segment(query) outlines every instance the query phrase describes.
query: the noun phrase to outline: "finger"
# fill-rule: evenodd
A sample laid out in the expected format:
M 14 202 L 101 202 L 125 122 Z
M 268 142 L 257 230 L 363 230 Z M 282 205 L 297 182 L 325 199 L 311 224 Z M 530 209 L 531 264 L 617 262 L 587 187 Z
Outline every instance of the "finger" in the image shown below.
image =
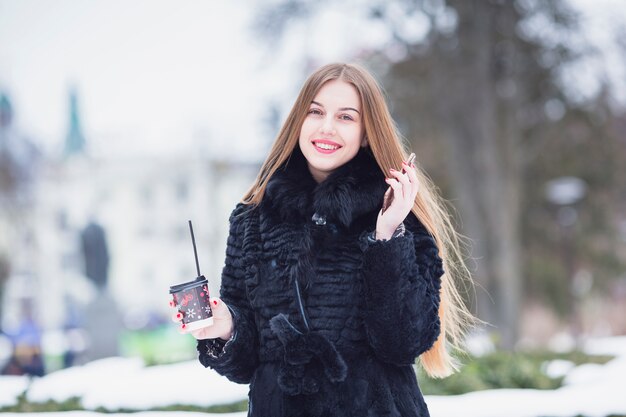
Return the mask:
M 403 163 L 404 165 L 404 169 L 406 172 L 412 185 L 412 197 L 415 198 L 419 190 L 419 181 L 417 177 L 417 173 L 414 165 L 409 166 Z
M 172 321 L 177 322 L 178 322 L 182 321 L 183 315 L 181 312 L 178 312 L 172 316 L 171 317 Z
M 404 170 L 407 174 L 411 183 L 414 184 L 418 184 L 418 182 L 417 173 L 414 165 L 409 166 L 403 163 Z
M 403 162 L 403 172 L 405 172 L 408 176 L 411 183 L 415 183 L 417 180 L 417 176 L 414 164 L 408 165 L 407 166 L 406 162 Z
M 227 318 L 231 315 L 227 305 L 218 297 L 213 297 L 209 300 L 213 314 L 213 317 L 218 318 Z
M 401 172 L 403 173 L 400 173 L 399 177 L 397 177 L 400 182 L 402 183 L 405 190 L 405 191 L 409 191 L 412 189 L 412 185 L 410 181 L 409 177 L 407 173 Z
M 188 334 L 189 332 L 188 328 L 187 330 L 187 325 L 184 323 L 182 323 L 178 328 L 179 333 L 182 334 Z
M 385 181 L 394 191 L 394 195 L 395 197 L 394 199 L 402 197 L 402 185 L 397 179 L 393 178 L 386 178 Z
M 409 182 L 408 175 L 406 174 L 392 169 L 391 171 L 390 169 L 391 174 L 401 183 L 402 187 L 402 198 L 403 198 L 410 195 L 411 191 L 411 183 Z

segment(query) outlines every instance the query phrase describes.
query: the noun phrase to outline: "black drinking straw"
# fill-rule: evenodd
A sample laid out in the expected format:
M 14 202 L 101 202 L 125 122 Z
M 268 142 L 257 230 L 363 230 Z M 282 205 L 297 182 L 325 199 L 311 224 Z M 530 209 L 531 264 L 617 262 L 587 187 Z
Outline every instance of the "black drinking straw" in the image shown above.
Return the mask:
M 196 266 L 197 272 L 197 276 L 199 277 L 201 276 L 200 271 L 196 246 L 196 244 L 194 234 L 191 220 L 188 221 L 192 240 L 194 252 Z

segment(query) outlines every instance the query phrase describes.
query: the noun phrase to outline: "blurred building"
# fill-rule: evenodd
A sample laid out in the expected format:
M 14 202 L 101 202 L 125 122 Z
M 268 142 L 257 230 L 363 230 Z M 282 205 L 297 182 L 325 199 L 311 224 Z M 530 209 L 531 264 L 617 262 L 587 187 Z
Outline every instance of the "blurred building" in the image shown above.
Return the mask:
M 1 307 L 9 276 L 22 276 L 21 281 L 29 281 L 33 275 L 32 260 L 29 255 L 35 251 L 35 243 L 33 221 L 38 168 L 41 163 L 41 156 L 37 148 L 30 139 L 24 136 L 14 125 L 14 110 L 8 94 L 0 91 L 0 305 Z
M 96 286 L 86 278 L 80 236 L 89 224 L 95 223 L 104 229 L 110 262 L 106 290 L 118 305 L 126 324 L 132 328 L 140 328 L 155 317 L 170 318 L 168 286 L 195 278 L 197 274 L 187 220 L 192 220 L 198 249 L 201 272 L 208 278 L 211 294 L 218 293 L 228 230 L 228 216 L 254 178 L 259 168 L 257 163 L 219 159 L 200 154 L 181 156 L 174 155 L 158 158 L 117 156 L 95 157 L 88 154 L 89 141 L 82 132 L 76 98 L 73 93 L 70 100 L 70 122 L 62 157 L 45 157 L 33 191 L 34 199 L 32 215 L 28 221 L 33 241 L 27 251 L 13 250 L 20 257 L 6 286 L 4 301 L 3 327 L 8 328 L 20 318 L 19 299 L 30 298 L 34 299 L 34 314 L 44 329 L 57 329 L 69 325 L 81 325 L 85 308 L 99 293 Z

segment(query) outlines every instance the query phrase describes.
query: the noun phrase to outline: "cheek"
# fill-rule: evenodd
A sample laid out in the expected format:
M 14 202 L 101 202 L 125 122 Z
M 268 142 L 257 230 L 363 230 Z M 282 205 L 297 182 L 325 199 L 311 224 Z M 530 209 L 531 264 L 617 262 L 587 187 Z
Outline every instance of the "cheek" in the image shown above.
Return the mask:
M 307 118 L 303 123 L 300 131 L 300 135 L 302 139 L 308 139 L 311 134 L 316 131 L 316 124 L 314 120 L 310 118 Z
M 343 128 L 338 131 L 346 142 L 350 142 L 352 144 L 361 144 L 362 137 L 361 130 L 360 126 L 352 124 L 354 125 L 346 125 L 342 127 Z

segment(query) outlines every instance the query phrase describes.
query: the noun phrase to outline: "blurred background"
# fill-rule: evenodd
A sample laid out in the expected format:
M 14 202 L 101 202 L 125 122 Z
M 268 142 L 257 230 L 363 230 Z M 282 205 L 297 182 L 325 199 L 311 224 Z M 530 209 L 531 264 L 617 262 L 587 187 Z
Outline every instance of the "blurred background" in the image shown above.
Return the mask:
M 196 277 L 187 220 L 193 220 L 203 275 L 208 276 L 210 293 L 218 294 L 230 212 L 251 184 L 306 75 L 321 65 L 335 61 L 357 62 L 371 69 L 387 92 L 390 108 L 407 145 L 450 203 L 459 232 L 467 237 L 467 262 L 477 286 L 464 289 L 473 311 L 489 324 L 470 336 L 472 355 L 501 355 L 485 366 L 515 367 L 506 359 L 529 351 L 578 352 L 589 339 L 626 335 L 626 8 L 620 0 L 360 0 L 184 1 L 0 0 L 0 371 L 7 375 L 44 375 L 63 368 L 113 356 L 140 357 L 149 365 L 172 363 L 195 358 L 195 342 L 179 336 L 169 320 L 168 286 Z M 482 382 L 464 388 L 486 389 Z

